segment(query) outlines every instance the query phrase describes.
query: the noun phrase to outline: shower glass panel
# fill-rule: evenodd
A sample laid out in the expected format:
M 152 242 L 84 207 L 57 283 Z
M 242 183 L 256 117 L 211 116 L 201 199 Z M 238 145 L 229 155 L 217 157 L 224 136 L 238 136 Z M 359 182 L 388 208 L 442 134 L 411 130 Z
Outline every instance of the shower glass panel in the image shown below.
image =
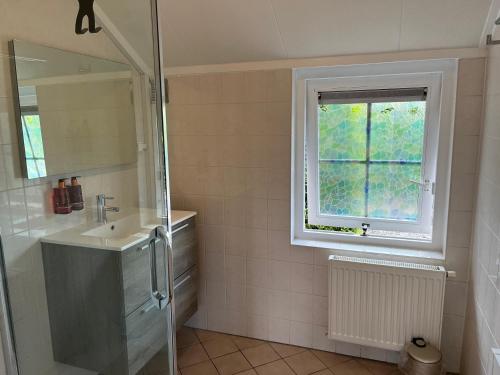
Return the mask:
M 156 0 L 95 0 L 94 7 L 97 23 L 103 30 L 96 34 L 75 35 L 73 30 L 77 7 L 67 6 L 67 1 L 49 0 L 48 6 L 61 6 L 60 14 L 46 13 L 38 15 L 41 32 L 28 35 L 22 23 L 10 32 L 10 52 L 0 56 L 11 68 L 13 108 L 12 145 L 2 147 L 3 159 L 0 171 L 0 200 L 1 268 L 4 284 L 0 291 L 0 328 L 8 375 L 71 375 L 86 374 L 123 375 L 145 373 L 172 375 L 176 373 L 171 234 L 163 86 L 162 61 Z M 31 16 L 22 13 L 28 8 L 12 6 L 9 15 L 13 20 Z M 57 22 L 57 17 L 70 18 L 71 22 Z M 46 30 L 50 28 L 58 37 L 49 37 Z

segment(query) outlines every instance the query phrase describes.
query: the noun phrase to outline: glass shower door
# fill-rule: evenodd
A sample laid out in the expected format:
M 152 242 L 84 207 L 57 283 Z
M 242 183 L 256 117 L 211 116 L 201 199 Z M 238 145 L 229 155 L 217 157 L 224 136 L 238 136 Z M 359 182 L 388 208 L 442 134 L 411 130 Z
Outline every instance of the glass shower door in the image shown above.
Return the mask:
M 22 26 L 9 32 L 30 39 L 30 43 L 18 40 L 11 42 L 10 58 L 14 83 L 13 88 L 18 134 L 0 171 L 0 179 L 9 178 L 7 186 L 0 185 L 2 275 L 5 282 L 2 319 L 2 343 L 7 355 L 8 375 L 68 375 L 89 374 L 122 375 L 153 372 L 159 375 L 176 375 L 172 258 L 163 74 L 157 0 L 95 0 L 94 9 L 98 26 L 104 27 L 100 33 L 76 36 L 55 21 L 57 17 L 76 17 L 76 9 L 68 7 L 46 19 L 39 15 L 41 27 L 50 25 L 59 37 L 46 41 L 46 33 L 34 33 L 28 38 Z M 13 19 L 30 17 L 12 3 L 6 6 Z M 22 113 L 36 114 L 36 121 L 23 121 Z M 32 163 L 43 159 L 44 169 Z

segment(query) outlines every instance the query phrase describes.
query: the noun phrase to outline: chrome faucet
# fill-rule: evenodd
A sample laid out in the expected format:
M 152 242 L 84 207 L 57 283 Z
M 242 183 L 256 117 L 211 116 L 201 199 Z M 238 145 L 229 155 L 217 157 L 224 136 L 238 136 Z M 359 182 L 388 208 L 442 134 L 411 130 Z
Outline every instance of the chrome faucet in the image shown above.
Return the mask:
M 106 224 L 107 222 L 107 212 L 119 212 L 120 209 L 117 207 L 110 207 L 105 204 L 109 200 L 115 199 L 112 197 L 108 197 L 107 198 L 105 194 L 100 194 L 96 196 L 97 200 L 97 222 Z

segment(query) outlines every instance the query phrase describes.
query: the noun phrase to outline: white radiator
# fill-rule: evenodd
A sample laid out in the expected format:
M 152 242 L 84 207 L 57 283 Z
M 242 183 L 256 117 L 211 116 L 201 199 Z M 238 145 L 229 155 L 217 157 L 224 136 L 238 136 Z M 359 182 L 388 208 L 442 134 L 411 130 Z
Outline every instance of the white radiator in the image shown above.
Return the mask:
M 438 348 L 440 347 L 444 299 L 446 272 L 443 267 L 408 263 L 337 256 L 329 256 L 329 339 L 392 350 L 399 350 L 414 337 L 422 337 Z

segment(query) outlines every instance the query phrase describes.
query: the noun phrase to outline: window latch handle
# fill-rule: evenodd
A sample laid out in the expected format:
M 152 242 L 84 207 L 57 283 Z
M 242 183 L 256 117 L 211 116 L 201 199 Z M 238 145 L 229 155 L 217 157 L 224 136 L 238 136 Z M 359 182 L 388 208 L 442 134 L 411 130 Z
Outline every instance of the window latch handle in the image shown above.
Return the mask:
M 361 228 L 363 232 L 361 235 L 361 236 L 366 237 L 368 236 L 367 232 L 370 227 L 370 224 L 366 223 L 362 223 L 362 227 Z
M 410 179 L 409 182 L 419 185 L 423 190 L 424 191 L 428 192 L 430 191 L 433 195 L 435 192 L 435 183 L 430 181 L 429 179 L 424 180 L 424 182 Z

